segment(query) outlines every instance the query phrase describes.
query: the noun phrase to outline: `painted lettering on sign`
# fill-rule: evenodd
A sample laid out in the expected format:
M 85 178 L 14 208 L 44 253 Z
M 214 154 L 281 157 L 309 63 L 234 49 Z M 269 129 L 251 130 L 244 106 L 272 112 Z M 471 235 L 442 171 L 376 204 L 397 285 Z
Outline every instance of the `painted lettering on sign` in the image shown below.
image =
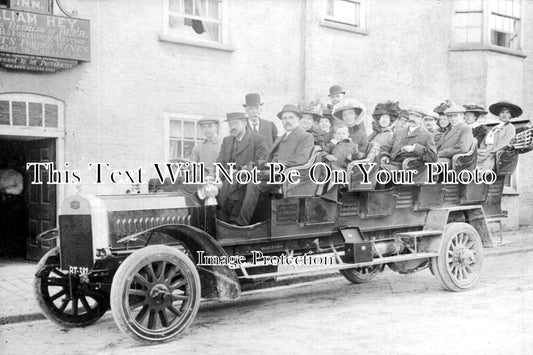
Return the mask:
M 72 18 L 4 9 L 0 9 L 0 52 L 7 53 L 28 55 L 85 61 L 90 61 L 90 24 L 88 20 Z
M 42 13 L 50 13 L 49 4 L 49 0 L 11 0 L 10 6 L 12 9 L 23 10 Z

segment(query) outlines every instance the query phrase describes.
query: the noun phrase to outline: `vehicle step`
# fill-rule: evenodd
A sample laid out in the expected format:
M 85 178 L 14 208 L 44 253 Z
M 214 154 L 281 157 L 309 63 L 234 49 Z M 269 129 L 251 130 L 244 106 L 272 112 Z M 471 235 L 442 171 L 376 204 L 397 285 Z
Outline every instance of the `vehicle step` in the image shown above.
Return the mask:
M 419 230 L 421 231 L 404 232 L 395 234 L 396 237 L 400 237 L 411 238 L 420 237 L 435 236 L 442 235 L 443 231 L 437 230 Z
M 389 263 L 394 262 L 409 260 L 421 259 L 434 257 L 438 255 L 438 253 L 419 253 L 415 255 L 409 254 L 399 255 L 381 258 L 375 258 L 372 262 L 368 262 L 353 264 L 347 263 L 319 266 L 321 267 L 298 266 L 302 269 L 295 269 L 284 271 L 271 273 L 267 273 L 254 275 L 240 276 L 239 279 L 254 279 L 254 280 L 267 278 L 297 275 L 309 275 L 322 273 L 328 270 L 335 270 L 348 269 L 356 267 L 362 267 Z M 248 263 L 244 263 L 243 267 L 249 267 Z

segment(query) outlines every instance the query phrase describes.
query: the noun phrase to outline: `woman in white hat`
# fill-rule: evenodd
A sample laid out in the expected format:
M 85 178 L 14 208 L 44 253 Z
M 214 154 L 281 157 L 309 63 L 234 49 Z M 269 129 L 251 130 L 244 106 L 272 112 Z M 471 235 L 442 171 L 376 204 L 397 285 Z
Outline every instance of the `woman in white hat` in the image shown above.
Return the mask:
M 495 166 L 495 158 L 496 152 L 505 148 L 515 136 L 515 128 L 510 122 L 511 118 L 519 117 L 522 113 L 522 109 L 518 106 L 509 102 L 501 101 L 490 106 L 489 111 L 496 116 L 498 116 L 501 122 L 490 130 L 481 144 L 478 150 L 477 165 L 480 169 L 487 170 L 492 170 Z

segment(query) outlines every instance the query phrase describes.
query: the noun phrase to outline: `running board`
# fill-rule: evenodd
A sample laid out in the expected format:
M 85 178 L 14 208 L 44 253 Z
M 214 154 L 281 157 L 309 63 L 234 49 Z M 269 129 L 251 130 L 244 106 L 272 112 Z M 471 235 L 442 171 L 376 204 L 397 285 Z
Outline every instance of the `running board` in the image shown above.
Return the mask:
M 345 269 L 350 269 L 358 267 L 364 267 L 402 261 L 430 258 L 438 256 L 438 253 L 418 253 L 416 254 L 397 255 L 388 257 L 377 258 L 370 262 L 365 262 L 353 264 L 343 263 L 339 263 L 332 265 L 326 265 L 317 267 L 303 266 L 297 266 L 303 269 L 302 270 L 296 269 L 278 272 L 253 275 L 249 275 L 243 271 L 244 276 L 240 276 L 239 279 L 250 280 L 254 280 L 271 278 L 296 275 L 311 275 L 324 273 L 326 271 L 335 271 Z M 252 267 L 264 266 L 266 265 L 260 265 L 248 263 L 243 263 L 241 266 L 241 270 Z M 317 257 L 324 257 L 323 253 Z M 333 260 L 337 258 L 332 256 Z

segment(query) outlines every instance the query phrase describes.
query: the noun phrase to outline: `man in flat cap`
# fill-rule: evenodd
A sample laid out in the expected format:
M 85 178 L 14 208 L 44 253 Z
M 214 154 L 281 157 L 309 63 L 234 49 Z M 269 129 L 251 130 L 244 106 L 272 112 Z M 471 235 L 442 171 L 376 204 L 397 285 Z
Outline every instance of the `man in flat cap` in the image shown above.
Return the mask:
M 452 105 L 443 112 L 447 116 L 452 129 L 445 131 L 437 142 L 437 152 L 438 150 L 439 161 L 449 164 L 454 155 L 467 153 L 471 147 L 474 141 L 474 139 L 471 128 L 465 123 L 464 118 L 465 109 L 462 106 Z
M 277 115 L 282 122 L 286 133 L 276 139 L 267 159 L 268 162 L 274 162 L 283 164 L 287 168 L 303 165 L 307 162 L 313 149 L 314 140 L 312 135 L 301 128 L 298 121 L 303 117 L 295 105 L 286 104 L 283 108 Z M 276 190 L 280 187 L 276 184 L 268 184 L 264 180 L 259 184 L 248 184 L 246 188 L 246 194 L 238 217 L 236 220 L 237 225 L 249 225 L 261 193 Z
M 261 118 L 262 111 L 262 107 L 263 103 L 261 101 L 260 94 L 256 93 L 250 93 L 245 96 L 245 104 L 243 104 L 245 110 L 248 117 L 248 122 L 250 129 L 262 135 L 266 138 L 268 149 L 272 149 L 271 148 L 278 135 L 277 126 L 272 122 Z
M 236 163 L 235 169 L 239 170 L 259 161 L 264 161 L 267 157 L 268 152 L 266 138 L 260 134 L 251 130 L 247 124 L 247 118 L 245 114 L 240 112 L 227 113 L 227 120 L 231 134 L 223 139 L 217 162 L 226 164 L 231 163 Z M 218 203 L 220 207 L 220 219 L 228 221 L 233 221 L 237 217 L 244 195 L 245 189 L 245 185 L 241 185 L 235 182 L 231 185 L 225 181 L 218 196 Z
M 205 137 L 204 141 L 195 145 L 192 151 L 191 158 L 192 162 L 203 162 L 206 173 L 212 175 L 214 171 L 213 163 L 215 162 L 219 154 L 222 140 L 218 136 L 219 125 L 220 121 L 218 118 L 211 116 L 204 116 L 197 122 L 200 128 Z
M 399 128 L 394 132 L 392 143 L 383 147 L 384 152 L 389 153 L 382 156 L 382 163 L 386 169 L 397 169 L 402 167 L 402 162 L 407 158 L 417 158 L 409 167 L 417 169 L 424 166 L 424 162 L 433 162 L 437 161 L 437 152 L 433 137 L 421 124 L 423 118 L 426 114 L 425 110 L 419 107 L 413 107 L 409 109 L 409 120 L 408 127 Z

